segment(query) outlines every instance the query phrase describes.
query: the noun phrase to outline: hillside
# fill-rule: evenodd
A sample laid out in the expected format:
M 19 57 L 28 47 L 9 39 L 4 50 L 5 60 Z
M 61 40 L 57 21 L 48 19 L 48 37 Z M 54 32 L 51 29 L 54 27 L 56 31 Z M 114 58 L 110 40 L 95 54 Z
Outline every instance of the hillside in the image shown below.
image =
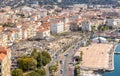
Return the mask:
M 35 1 L 31 0 L 0 0 L 0 7 L 9 6 L 15 7 L 23 5 L 27 5 L 32 4 L 37 2 L 37 3 L 42 5 L 43 4 L 56 4 L 57 2 L 57 0 L 33 0 Z M 94 4 L 102 4 L 104 5 L 109 4 L 114 5 L 118 5 L 120 4 L 116 1 L 118 0 L 62 0 L 62 3 L 60 4 L 64 5 L 68 5 L 76 3 L 81 3 Z

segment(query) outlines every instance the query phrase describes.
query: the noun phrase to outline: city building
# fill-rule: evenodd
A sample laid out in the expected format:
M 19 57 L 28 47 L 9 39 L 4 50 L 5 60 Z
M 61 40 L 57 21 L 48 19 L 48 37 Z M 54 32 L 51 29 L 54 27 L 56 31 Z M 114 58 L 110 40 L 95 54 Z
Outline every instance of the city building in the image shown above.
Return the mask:
M 30 19 L 34 21 L 37 21 L 38 19 L 37 15 L 32 15 Z
M 0 76 L 11 76 L 11 50 L 4 47 L 0 46 L 0 67 L 1 65 L 0 72 Z
M 42 39 L 46 37 L 49 37 L 50 35 L 50 29 L 41 27 L 37 29 L 37 32 L 35 38 L 38 39 Z
M 87 21 L 82 21 L 81 26 L 82 24 L 82 30 L 85 31 L 91 31 L 91 24 Z
M 120 25 L 120 19 L 106 19 L 105 22 L 107 26 L 110 26 L 115 27 Z
M 66 32 L 70 31 L 70 27 L 69 20 L 69 16 L 67 16 L 66 18 L 65 16 L 64 23 L 64 31 Z
M 28 27 L 27 26 L 23 26 L 22 29 L 23 33 L 24 31 L 22 39 L 24 40 L 28 38 L 27 31 Z
M 39 13 L 42 18 L 47 16 L 47 10 L 45 9 L 40 9 L 40 13 Z
M 27 38 L 34 38 L 32 37 L 36 36 L 36 27 L 33 22 L 29 22 L 31 21 L 24 23 L 23 26 L 24 24 L 23 29 L 25 33 L 24 32 L 24 36 L 25 40 Z
M 61 0 L 56 0 L 60 3 L 63 1 Z
M 73 31 L 78 31 L 79 27 L 80 26 L 76 23 L 78 22 L 71 22 L 70 25 L 70 30 Z
M 7 30 L 10 30 L 12 35 L 11 36 L 11 40 L 18 42 L 18 41 L 22 40 L 22 35 L 23 37 L 22 33 L 23 33 L 21 28 L 11 28 Z
M 108 43 L 108 40 L 106 38 L 102 37 L 96 37 L 92 39 L 92 42 L 97 43 Z
M 50 29 L 51 33 L 55 33 L 56 34 L 64 32 L 64 23 L 61 21 L 55 21 L 51 23 Z
M 0 46 L 4 46 L 4 47 L 8 46 L 8 34 L 5 32 L 1 32 L 0 35 L 1 42 Z

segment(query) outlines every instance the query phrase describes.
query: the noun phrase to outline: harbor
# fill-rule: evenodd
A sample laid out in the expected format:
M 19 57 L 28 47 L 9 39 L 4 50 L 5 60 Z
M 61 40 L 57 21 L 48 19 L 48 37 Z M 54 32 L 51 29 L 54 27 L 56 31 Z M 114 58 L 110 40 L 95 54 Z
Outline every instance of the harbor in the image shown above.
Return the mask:
M 118 76 L 120 73 L 120 69 L 119 71 L 120 67 L 120 43 L 119 43 L 116 48 L 115 52 L 114 53 L 114 70 L 109 72 L 105 72 L 101 75 L 104 76 Z
M 114 54 L 120 54 L 120 52 L 114 52 Z
M 107 72 L 110 71 L 108 72 L 114 71 L 115 67 L 114 69 L 114 64 L 115 60 L 114 62 L 115 53 L 119 52 L 117 51 L 115 51 L 117 46 L 115 43 L 92 43 L 92 44 L 86 47 L 83 47 L 78 50 L 83 52 L 83 60 L 81 64 L 80 63 L 81 68 L 80 66 L 81 70 L 81 75 L 84 76 L 102 76 L 102 74 Z

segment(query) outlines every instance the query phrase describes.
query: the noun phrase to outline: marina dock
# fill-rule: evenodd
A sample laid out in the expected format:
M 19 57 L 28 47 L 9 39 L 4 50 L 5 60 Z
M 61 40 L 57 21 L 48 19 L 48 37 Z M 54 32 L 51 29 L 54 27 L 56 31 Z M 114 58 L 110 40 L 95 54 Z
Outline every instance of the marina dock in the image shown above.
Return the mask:
M 114 52 L 114 54 L 120 54 L 120 52 Z

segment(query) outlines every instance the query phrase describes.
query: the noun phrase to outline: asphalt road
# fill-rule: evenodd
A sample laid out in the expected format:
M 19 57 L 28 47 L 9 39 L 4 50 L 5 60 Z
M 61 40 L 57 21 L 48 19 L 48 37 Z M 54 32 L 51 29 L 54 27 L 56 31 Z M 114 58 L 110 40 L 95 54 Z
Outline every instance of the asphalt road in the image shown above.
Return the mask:
M 57 71 L 60 71 L 62 70 L 62 73 L 60 72 L 60 74 L 56 76 L 68 76 L 69 71 L 68 73 L 68 66 L 71 64 L 68 64 L 73 62 L 72 59 L 76 50 L 80 47 L 81 44 L 79 44 L 83 41 L 81 41 L 81 37 L 77 40 L 78 42 L 73 44 L 72 47 L 68 48 L 68 50 L 64 53 L 62 53 L 62 49 L 56 52 L 52 58 L 52 60 L 48 65 L 49 68 L 50 65 L 54 65 L 57 60 L 59 63 L 61 59 L 63 63 L 60 65 L 60 69 Z M 48 68 L 47 68 L 47 72 L 46 76 L 50 76 Z M 70 74 L 73 74 L 73 75 L 70 76 L 74 76 L 74 70 L 74 69 L 70 72 L 73 72 L 73 73 Z M 61 57 L 62 58 L 59 58 L 59 54 Z M 66 55 L 66 56 L 65 57 L 65 55 Z M 71 67 L 70 66 L 70 68 L 71 68 Z
M 57 76 L 67 76 L 66 74 L 68 73 L 68 66 L 70 62 L 72 62 L 72 58 L 73 58 L 74 54 L 75 53 L 75 50 L 79 48 L 80 45 L 77 44 L 82 42 L 80 41 L 71 46 L 73 46 L 68 49 L 63 55 L 61 55 L 63 57 L 59 58 L 60 53 L 61 54 L 61 51 L 62 49 L 56 52 L 56 54 L 52 57 L 52 61 L 48 64 L 49 67 L 50 65 L 54 65 L 56 61 L 59 61 L 62 60 L 63 64 L 62 63 L 60 67 L 61 69 L 59 71 L 62 70 L 63 71 L 63 74 L 61 74 Z M 49 76 L 49 72 L 47 68 L 47 75 L 46 76 Z M 67 54 L 69 54 L 67 55 Z M 75 74 L 73 73 L 73 74 Z M 65 56 L 66 55 L 66 56 Z M 73 71 L 74 72 L 74 71 Z
M 65 58 L 64 54 L 69 54 L 69 52 L 74 52 L 73 51 L 69 49 L 72 49 L 70 48 L 67 50 L 68 52 L 62 53 L 62 50 L 64 49 L 59 49 L 54 55 L 53 57 L 52 55 L 52 61 L 48 64 L 48 68 L 50 65 L 54 65 L 56 61 L 60 62 L 58 61 L 65 59 L 64 56 Z M 45 76 L 49 76 L 49 72 L 47 68 L 47 75 Z M 73 50 L 74 49 L 73 46 L 76 46 L 76 43 L 72 45 Z M 69 56 L 74 55 L 74 53 L 70 53 L 72 54 Z M 63 57 L 59 58 L 59 56 L 60 55 Z M 61 64 L 62 68 L 64 65 L 62 66 Z M 64 62 L 64 61 L 63 60 L 63 62 Z M 63 67 L 63 69 L 64 69 L 64 68 Z M 58 74 L 58 76 L 59 76 L 59 75 Z
M 81 41 L 80 41 L 71 47 L 65 54 L 65 55 L 68 54 L 67 56 L 65 56 L 64 64 L 63 65 L 65 66 L 62 68 L 63 69 L 63 73 L 62 76 L 74 76 L 74 69 L 70 69 L 70 68 L 73 68 L 71 67 L 71 63 L 73 63 L 73 60 L 72 59 L 73 59 L 74 54 L 76 51 L 80 46 L 81 45 Z M 71 71 L 72 73 L 70 73 Z M 69 69 L 70 69 L 70 70 Z M 72 71 L 71 70 L 72 70 Z M 72 75 L 71 74 L 72 74 Z

